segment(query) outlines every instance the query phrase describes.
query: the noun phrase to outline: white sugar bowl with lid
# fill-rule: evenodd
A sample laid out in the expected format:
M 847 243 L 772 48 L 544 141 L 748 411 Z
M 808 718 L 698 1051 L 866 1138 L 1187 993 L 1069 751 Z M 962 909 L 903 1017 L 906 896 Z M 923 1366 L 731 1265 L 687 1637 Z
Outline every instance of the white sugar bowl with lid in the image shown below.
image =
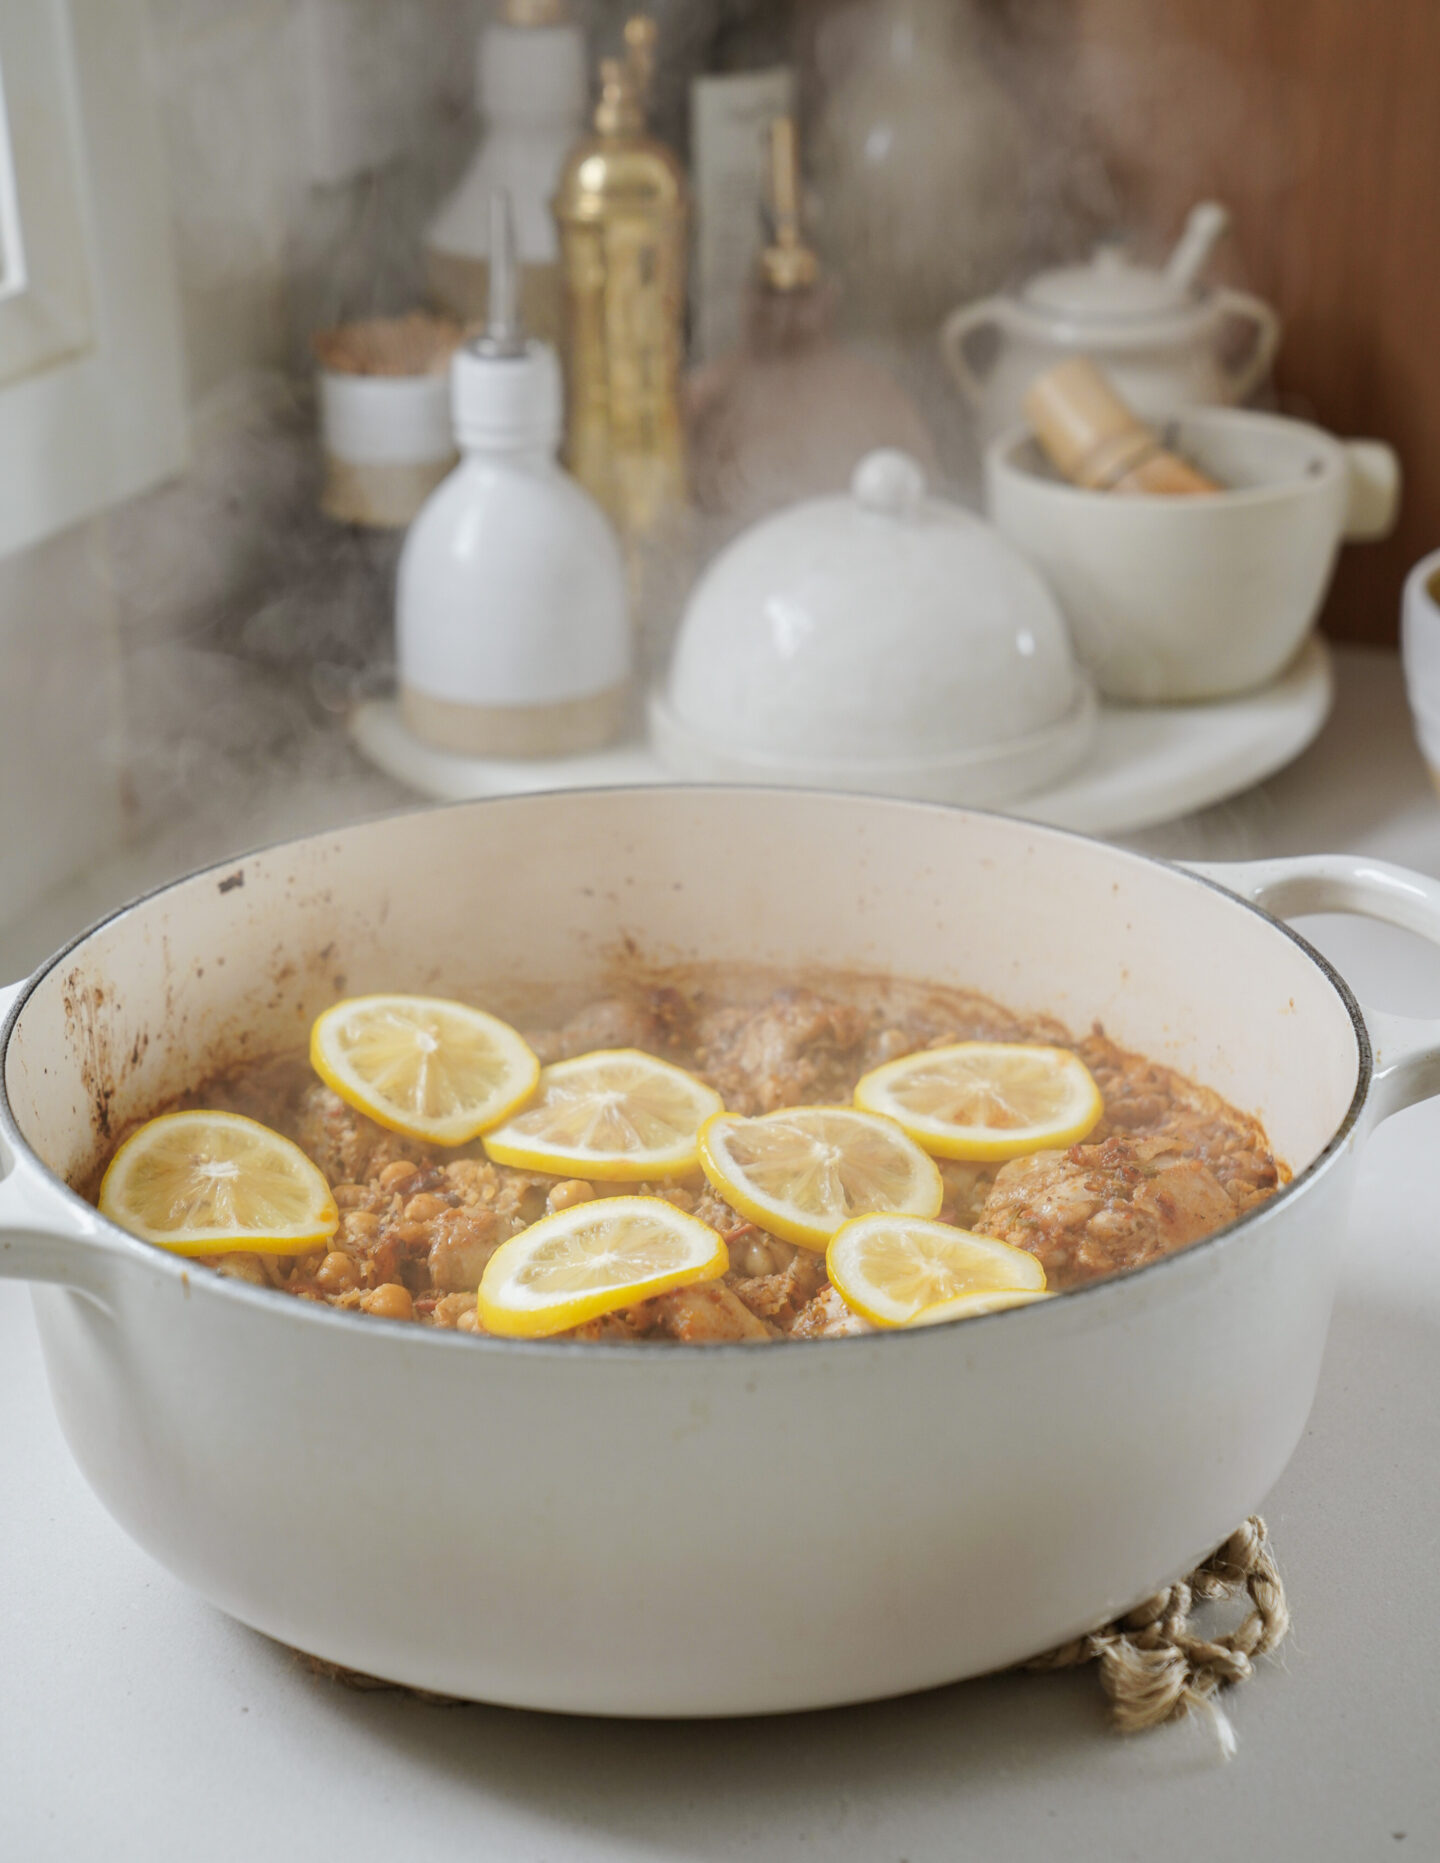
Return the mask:
M 1168 263 L 1161 270 L 1136 264 L 1117 245 L 1100 246 L 1086 263 L 1037 274 L 1016 296 L 995 296 L 958 309 L 943 326 L 940 343 L 947 368 L 973 410 L 982 445 L 1021 420 L 1023 395 L 1037 376 L 1069 355 L 1085 354 L 1101 364 L 1123 397 L 1142 415 L 1161 416 L 1191 405 L 1235 405 L 1248 399 L 1266 379 L 1280 340 L 1281 324 L 1273 308 L 1252 295 L 1226 287 L 1205 289 L 1197 282 L 1212 249 L 1230 221 L 1226 209 L 1212 202 L 1196 206 Z
M 977 805 L 1000 805 L 1061 780 L 1086 757 L 1095 729 L 1095 697 L 1077 663 L 1059 606 L 1038 573 L 986 521 L 928 493 L 922 468 L 908 454 L 887 449 L 868 454 L 856 469 L 849 494 L 806 500 L 745 531 L 710 564 L 689 599 L 666 683 L 651 696 L 650 717 L 654 751 L 671 774 L 690 780 L 732 780 L 848 789 Z

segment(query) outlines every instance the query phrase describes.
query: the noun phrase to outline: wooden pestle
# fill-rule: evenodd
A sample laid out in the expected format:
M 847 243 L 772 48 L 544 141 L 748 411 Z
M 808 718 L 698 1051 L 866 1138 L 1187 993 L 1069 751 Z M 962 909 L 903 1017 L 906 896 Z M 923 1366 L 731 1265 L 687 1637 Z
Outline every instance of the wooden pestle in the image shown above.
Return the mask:
M 1193 495 L 1221 491 L 1222 486 L 1167 449 L 1155 431 L 1140 420 L 1115 390 L 1106 375 L 1089 359 L 1076 356 L 1052 368 L 1032 383 L 1023 401 L 1024 412 L 1044 452 L 1065 478 L 1085 488 L 1118 494 Z

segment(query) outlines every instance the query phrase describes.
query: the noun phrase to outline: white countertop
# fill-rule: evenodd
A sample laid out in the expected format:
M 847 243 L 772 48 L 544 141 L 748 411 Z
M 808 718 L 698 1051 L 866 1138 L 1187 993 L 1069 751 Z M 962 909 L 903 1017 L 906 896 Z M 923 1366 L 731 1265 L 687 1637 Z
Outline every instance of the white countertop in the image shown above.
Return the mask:
M 353 1693 L 305 1674 L 289 1653 L 205 1606 L 128 1541 L 92 1497 L 69 1458 L 51 1411 L 25 1290 L 0 1284 L 0 1858 L 22 1863 L 314 1858 L 511 1860 L 764 1858 L 1024 1860 L 1435 1859 L 1440 1853 L 1440 1290 L 1440 1103 L 1403 1113 L 1374 1138 L 1362 1167 L 1349 1256 L 1310 1430 L 1265 1508 L 1296 1624 L 1279 1658 L 1227 1699 L 1241 1746 L 1227 1766 L 1203 1727 L 1186 1723 L 1128 1741 L 1110 1734 L 1092 1676 L 1005 1676 L 877 1706 L 780 1720 L 713 1724 L 600 1723 Z M 1155 852 L 1215 858 L 1320 850 L 1365 851 L 1440 874 L 1440 808 L 1412 743 L 1393 657 L 1343 653 L 1336 717 L 1300 763 L 1249 796 L 1133 841 Z M 0 936 L 0 974 L 16 975 L 117 898 L 245 842 L 349 819 L 400 800 L 399 792 L 358 774 L 355 781 L 222 812 L 104 868 Z M 1400 933 L 1345 920 L 1305 926 L 1372 1006 L 1440 1017 L 1440 955 Z

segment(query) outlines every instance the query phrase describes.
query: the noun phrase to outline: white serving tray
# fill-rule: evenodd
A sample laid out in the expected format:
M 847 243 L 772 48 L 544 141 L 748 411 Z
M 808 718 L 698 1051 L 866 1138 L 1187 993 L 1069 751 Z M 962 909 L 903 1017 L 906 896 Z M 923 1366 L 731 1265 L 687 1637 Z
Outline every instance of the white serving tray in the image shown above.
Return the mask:
M 1292 761 L 1316 737 L 1330 710 L 1333 693 L 1330 656 L 1323 642 L 1315 635 L 1280 679 L 1239 699 L 1202 705 L 1141 707 L 1101 704 L 1094 749 L 1082 768 L 1066 783 L 1012 803 L 1006 813 L 1096 835 L 1123 833 L 1174 819 L 1246 790 Z M 447 801 L 563 789 L 671 781 L 645 742 L 636 740 L 590 755 L 554 760 L 482 760 L 435 751 L 416 740 L 403 724 L 394 698 L 365 701 L 352 711 L 348 728 L 359 750 L 382 771 L 424 795 Z

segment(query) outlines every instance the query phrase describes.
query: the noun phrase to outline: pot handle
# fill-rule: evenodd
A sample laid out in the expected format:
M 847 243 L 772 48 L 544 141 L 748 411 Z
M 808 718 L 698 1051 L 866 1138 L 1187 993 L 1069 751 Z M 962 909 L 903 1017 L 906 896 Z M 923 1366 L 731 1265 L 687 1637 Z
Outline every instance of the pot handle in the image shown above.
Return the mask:
M 1281 919 L 1321 912 L 1346 913 L 1378 920 L 1419 934 L 1432 944 L 1440 945 L 1440 881 L 1407 868 L 1361 856 L 1323 855 L 1243 863 L 1186 863 L 1188 869 Z M 1361 1007 L 1374 1049 L 1375 1067 L 1368 1117 L 1372 1125 L 1411 1105 L 1440 1094 L 1440 1021 L 1407 1017 Z
M 0 1279 L 15 1279 L 67 1286 L 110 1313 L 114 1270 L 123 1257 L 103 1238 L 99 1214 L 80 1204 L 27 1159 L 14 1152 L 0 1134 Z M 23 986 L 0 987 L 0 1026 Z
M 1229 287 L 1221 287 L 1214 293 L 1214 303 L 1220 319 L 1233 318 L 1255 325 L 1255 341 L 1234 368 L 1226 371 L 1229 390 L 1237 402 L 1244 402 L 1266 378 L 1278 348 L 1281 335 L 1280 319 L 1272 307 L 1263 300 L 1249 293 Z

